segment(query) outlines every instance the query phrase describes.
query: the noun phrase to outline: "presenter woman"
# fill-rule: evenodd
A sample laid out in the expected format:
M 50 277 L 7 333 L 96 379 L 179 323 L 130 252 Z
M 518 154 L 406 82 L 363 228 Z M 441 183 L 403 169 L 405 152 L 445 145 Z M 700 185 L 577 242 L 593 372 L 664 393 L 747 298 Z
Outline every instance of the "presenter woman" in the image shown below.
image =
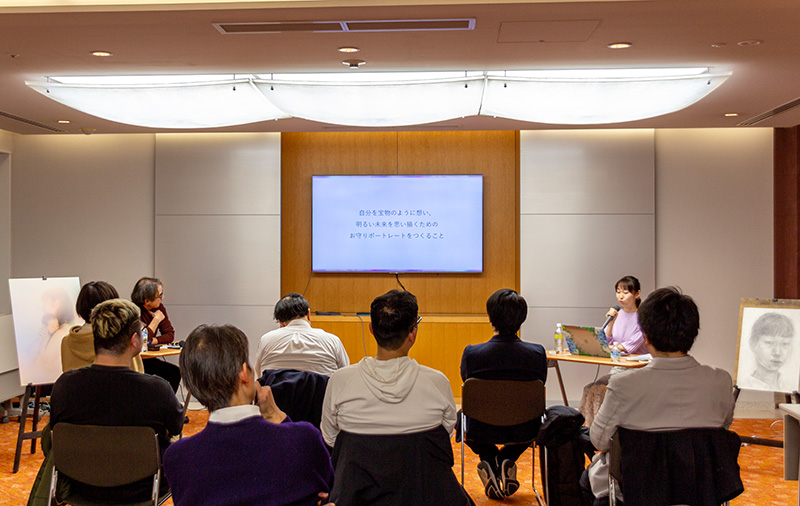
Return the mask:
M 163 304 L 164 294 L 162 282 L 156 278 L 142 277 L 135 285 L 131 294 L 131 299 L 139 308 L 141 312 L 141 321 L 147 326 L 149 339 L 148 344 L 154 345 L 171 343 L 174 339 L 175 332 Z M 144 373 L 155 375 L 166 379 L 176 393 L 181 381 L 180 370 L 175 364 L 153 358 L 144 361 Z
M 609 344 L 617 344 L 623 353 L 635 355 L 648 353 L 642 332 L 638 322 L 638 308 L 641 302 L 641 289 L 639 280 L 632 276 L 625 276 L 615 283 L 616 296 L 622 310 L 611 307 L 605 316 L 613 318 L 606 328 L 605 333 L 608 339 Z

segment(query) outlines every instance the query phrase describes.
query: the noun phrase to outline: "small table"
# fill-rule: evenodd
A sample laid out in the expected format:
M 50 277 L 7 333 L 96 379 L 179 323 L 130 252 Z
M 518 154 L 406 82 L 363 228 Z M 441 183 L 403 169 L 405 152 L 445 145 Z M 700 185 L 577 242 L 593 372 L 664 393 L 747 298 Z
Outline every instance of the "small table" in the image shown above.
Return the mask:
M 163 357 L 179 355 L 181 354 L 183 348 L 172 348 L 162 347 L 158 350 L 142 352 L 140 355 L 143 359 L 164 358 Z M 191 392 L 186 388 L 186 395 L 183 412 L 185 418 L 188 411 L 188 407 L 191 397 Z
M 797 481 L 800 470 L 800 404 L 779 404 L 780 410 L 784 412 L 784 480 Z M 798 505 L 800 506 L 800 489 L 798 492 Z
M 614 367 L 635 368 L 645 367 L 650 362 L 634 361 L 629 360 L 625 357 L 621 357 L 618 362 L 612 361 L 610 357 L 598 357 L 582 355 L 573 355 L 568 352 L 566 353 L 558 354 L 553 350 L 547 350 L 548 365 L 555 368 L 564 405 L 569 406 L 559 366 L 560 361 L 596 365 L 602 365 Z

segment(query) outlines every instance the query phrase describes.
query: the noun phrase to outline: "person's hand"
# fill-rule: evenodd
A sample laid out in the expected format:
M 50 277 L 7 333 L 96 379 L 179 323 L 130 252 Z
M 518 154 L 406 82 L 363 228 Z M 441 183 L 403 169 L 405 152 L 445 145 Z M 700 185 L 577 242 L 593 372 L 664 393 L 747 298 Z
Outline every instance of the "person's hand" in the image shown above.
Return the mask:
M 275 402 L 270 386 L 262 386 L 256 382 L 256 401 L 260 411 L 265 420 L 274 423 L 281 423 L 287 416 L 284 412 L 280 410 Z
M 323 504 L 323 501 L 327 499 L 330 495 L 326 492 L 319 492 L 318 497 L 321 499 L 318 501 L 318 505 L 323 506 L 335 506 L 335 504 L 331 502 Z
M 153 320 L 157 321 L 159 323 L 165 319 L 165 317 L 164 313 L 160 310 L 156 310 L 154 311 L 150 311 L 153 316 Z
M 606 317 L 611 317 L 613 318 L 617 316 L 618 312 L 619 311 L 612 307 L 612 308 L 608 309 L 610 310 L 606 313 Z
M 151 338 L 149 342 L 150 345 L 158 345 L 159 343 L 158 339 L 155 336 Z

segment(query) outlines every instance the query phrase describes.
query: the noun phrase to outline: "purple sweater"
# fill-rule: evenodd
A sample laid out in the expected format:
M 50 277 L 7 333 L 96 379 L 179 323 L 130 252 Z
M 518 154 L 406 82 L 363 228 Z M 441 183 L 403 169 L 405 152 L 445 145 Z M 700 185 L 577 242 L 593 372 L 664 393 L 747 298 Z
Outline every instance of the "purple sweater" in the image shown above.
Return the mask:
M 609 343 L 617 343 L 622 344 L 630 355 L 646 354 L 648 351 L 643 334 L 638 322 L 638 312 L 630 313 L 623 311 L 619 311 L 612 328 L 612 335 L 609 336 Z
M 329 492 L 333 483 L 333 471 L 328 452 L 324 445 L 319 431 L 307 422 L 270 423 L 257 415 L 230 424 L 208 423 L 205 429 L 193 436 L 187 437 L 170 445 L 164 456 L 164 472 L 173 494 L 175 506 L 230 505 L 296 506 L 318 505 L 318 492 Z

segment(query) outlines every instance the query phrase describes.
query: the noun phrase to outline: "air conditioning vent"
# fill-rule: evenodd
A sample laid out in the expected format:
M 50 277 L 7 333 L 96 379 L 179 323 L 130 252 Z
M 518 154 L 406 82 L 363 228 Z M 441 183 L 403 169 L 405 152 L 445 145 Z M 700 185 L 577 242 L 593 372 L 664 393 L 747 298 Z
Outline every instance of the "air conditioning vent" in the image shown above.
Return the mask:
M 13 114 L 2 111 L 0 111 L 0 116 L 24 123 L 33 126 L 47 130 L 54 133 L 67 133 L 67 131 L 59 128 L 54 127 L 32 120 L 17 116 Z
M 800 105 L 800 97 L 794 100 L 779 106 L 773 109 L 736 124 L 738 126 L 752 126 L 796 107 Z
M 213 23 L 214 27 L 223 34 L 288 33 L 293 32 L 331 33 L 342 32 L 380 32 L 403 31 L 435 31 L 474 30 L 475 18 L 464 18 L 462 19 L 428 19 L 406 20 L 330 21 L 287 21 L 247 23 Z

